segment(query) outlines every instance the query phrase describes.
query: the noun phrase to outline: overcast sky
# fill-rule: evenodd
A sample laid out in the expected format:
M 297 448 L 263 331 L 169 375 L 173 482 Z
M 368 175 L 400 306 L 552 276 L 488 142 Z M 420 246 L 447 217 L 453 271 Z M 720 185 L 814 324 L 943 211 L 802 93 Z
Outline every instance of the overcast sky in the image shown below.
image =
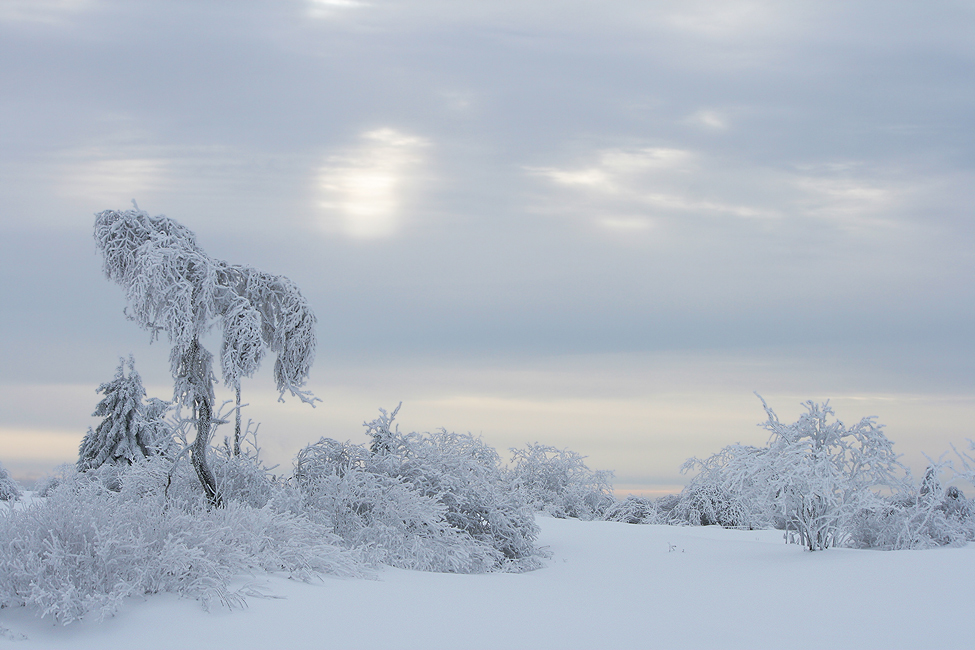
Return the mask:
M 287 465 L 298 448 L 323 436 L 361 441 L 362 421 L 403 401 L 400 421 L 405 429 L 471 431 L 501 449 L 536 441 L 574 449 L 633 489 L 666 489 L 681 482 L 680 462 L 735 442 L 764 444 L 758 390 L 786 420 L 799 414 L 801 400 L 830 400 L 844 422 L 875 414 L 915 471 L 923 468 L 922 450 L 934 456 L 975 436 L 975 9 L 971 2 L 703 2 L 496 0 L 324 1 L 0 0 L 0 462 L 24 478 L 74 460 L 97 400 L 96 386 L 112 378 L 119 357 L 133 353 L 151 395 L 171 398 L 166 342 L 154 343 L 123 315 L 123 292 L 103 277 L 91 234 L 95 211 L 139 207 L 183 222 L 212 256 L 291 277 L 320 317 L 319 352 L 308 387 L 325 401 L 314 410 L 293 400 L 276 405 L 268 366 L 243 388 L 270 459 Z

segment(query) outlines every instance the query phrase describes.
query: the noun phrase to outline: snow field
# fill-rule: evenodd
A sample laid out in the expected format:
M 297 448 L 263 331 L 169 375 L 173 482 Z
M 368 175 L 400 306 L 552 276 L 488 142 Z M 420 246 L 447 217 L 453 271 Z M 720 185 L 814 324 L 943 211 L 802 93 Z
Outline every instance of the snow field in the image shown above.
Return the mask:
M 521 574 L 454 575 L 383 568 L 377 580 L 331 578 L 309 584 L 261 574 L 240 583 L 259 586 L 269 598 L 249 598 L 246 609 L 204 611 L 198 602 L 165 593 L 129 601 L 115 618 L 57 626 L 21 608 L 0 612 L 0 623 L 11 637 L 28 636 L 15 643 L 0 637 L 0 646 L 46 649 L 265 648 L 433 649 L 710 648 L 968 648 L 975 638 L 971 616 L 975 578 L 975 545 L 922 551 L 867 551 L 839 548 L 813 553 L 783 542 L 781 532 L 591 522 L 539 516 L 540 542 L 554 553 L 543 569 Z

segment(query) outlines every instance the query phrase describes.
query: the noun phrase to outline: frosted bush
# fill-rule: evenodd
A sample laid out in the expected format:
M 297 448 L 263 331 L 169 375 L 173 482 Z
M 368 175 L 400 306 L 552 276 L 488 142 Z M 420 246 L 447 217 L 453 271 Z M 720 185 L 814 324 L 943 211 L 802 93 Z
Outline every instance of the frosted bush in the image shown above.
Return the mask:
M 661 524 L 667 522 L 659 510 L 656 502 L 648 498 L 629 495 L 623 500 L 614 502 L 603 514 L 603 520 L 634 524 Z
M 502 567 L 508 570 L 526 570 L 538 567 L 539 550 L 533 545 L 539 531 L 531 510 L 517 491 L 511 490 L 505 479 L 497 451 L 472 435 L 452 433 L 445 430 L 424 434 L 412 433 L 404 434 L 392 426 L 399 407 L 390 414 L 382 410 L 379 418 L 365 425 L 371 438 L 372 466 L 374 470 L 402 480 L 423 494 L 438 499 L 446 508 L 446 517 L 451 526 L 500 551 L 506 559 Z
M 92 614 L 97 620 L 113 614 L 126 597 L 167 591 L 232 606 L 241 604 L 247 591 L 232 591 L 228 584 L 238 575 L 258 570 L 283 571 L 296 578 L 307 579 L 317 574 L 362 575 L 357 554 L 341 548 L 327 528 L 301 515 L 268 507 L 254 508 L 229 500 L 222 508 L 207 508 L 204 496 L 184 501 L 166 495 L 170 466 L 164 459 L 139 462 L 123 474 L 118 493 L 83 475 L 68 478 L 43 501 L 0 518 L 0 607 L 29 606 L 63 624 Z
M 783 424 L 763 400 L 768 419 L 762 426 L 772 434 L 765 448 L 731 445 L 705 460 L 688 459 L 681 471 L 699 471 L 682 493 L 667 504 L 658 500 L 657 509 L 669 523 L 718 524 L 725 526 L 770 527 L 785 528 L 787 539 L 816 551 L 840 544 L 859 548 L 910 549 L 963 544 L 975 538 L 975 506 L 954 486 L 943 488 L 938 474 L 955 468 L 948 461 L 933 464 L 917 487 L 893 452 L 892 444 L 872 418 L 864 418 L 850 428 L 840 422 L 827 404 L 805 403 L 806 411 L 794 424 Z M 957 477 L 971 481 L 973 459 L 955 450 L 964 469 L 956 472 Z
M 714 523 L 748 527 L 780 525 L 786 529 L 788 538 L 813 550 L 822 550 L 848 541 L 854 516 L 877 503 L 877 491 L 901 489 L 903 469 L 893 451 L 892 444 L 872 417 L 864 418 L 850 428 L 838 420 L 828 404 L 804 403 L 806 410 L 794 424 L 782 424 L 771 408 L 762 400 L 768 419 L 762 426 L 772 434 L 765 448 L 732 445 L 706 460 L 689 459 L 683 470 L 699 468 L 700 472 L 684 491 L 671 516 L 693 523 Z
M 38 480 L 35 484 L 35 494 L 39 497 L 46 498 L 65 481 L 66 477 L 74 477 L 77 472 L 76 463 L 58 465 L 54 470 L 54 473 Z
M 348 471 L 365 471 L 371 459 L 371 453 L 361 445 L 355 445 L 348 441 L 344 443 L 322 437 L 317 443 L 305 447 L 296 455 L 294 477 L 299 483 L 321 476 L 333 475 L 342 476 Z
M 349 546 L 363 549 L 369 560 L 401 568 L 440 572 L 473 573 L 485 571 L 495 564 L 497 552 L 450 526 L 446 519 L 446 507 L 435 498 L 420 493 L 409 483 L 375 470 L 371 453 L 364 446 L 322 438 L 316 443 L 303 448 L 296 457 L 294 479 L 303 496 L 302 509 L 323 518 Z
M 219 493 L 254 507 L 262 507 L 277 496 L 280 502 L 282 492 L 288 488 L 280 478 L 272 473 L 275 467 L 267 467 L 262 461 L 257 436 L 259 426 L 249 421 L 243 432 L 236 436 L 232 446 L 227 439 L 223 446 L 215 448 L 211 460 L 211 466 Z M 214 421 L 223 424 L 224 419 L 219 419 Z
M 302 503 L 304 511 L 330 525 L 333 532 L 344 540 L 349 547 L 360 549 L 368 560 L 400 568 L 427 571 L 459 573 L 478 573 L 488 571 L 501 562 L 502 556 L 497 550 L 452 527 L 445 517 L 446 507 L 436 499 L 422 494 L 403 481 L 386 475 L 351 469 L 342 473 L 323 474 L 313 477 L 307 471 L 300 483 L 304 498 Z
M 687 488 L 681 493 L 679 501 L 669 515 L 673 521 L 695 525 L 718 525 L 728 528 L 752 528 L 743 503 L 738 495 L 718 485 L 711 483 L 701 482 Z
M 774 472 L 770 450 L 736 444 L 728 446 L 716 454 L 703 460 L 695 458 L 688 459 L 681 468 L 682 473 L 698 470 L 697 474 L 679 496 L 678 500 L 669 511 L 669 519 L 674 523 L 687 523 L 693 525 L 720 525 L 726 527 L 753 528 L 770 528 L 776 521 L 776 504 L 768 489 L 770 479 L 769 472 Z
M 892 444 L 871 416 L 848 428 L 839 420 L 828 420 L 834 414 L 828 403 L 821 405 L 806 401 L 807 410 L 795 424 L 784 425 L 763 401 L 769 420 L 763 425 L 772 435 L 769 444 L 769 454 L 775 461 L 768 476 L 769 489 L 773 491 L 778 513 L 785 518 L 787 529 L 794 532 L 798 541 L 811 550 L 820 550 L 843 542 L 845 523 L 859 510 L 863 503 L 874 500 L 876 489 L 895 488 L 902 483 L 898 475 L 903 469 L 892 449 Z
M 665 519 L 668 524 L 671 523 L 672 514 L 674 510 L 680 502 L 680 496 L 676 494 L 667 494 L 656 499 L 654 503 L 660 516 Z
M 533 545 L 539 531 L 530 508 L 505 486 L 497 452 L 475 437 L 441 431 L 430 434 L 402 433 L 392 425 L 397 412 L 381 411 L 381 417 L 366 425 L 372 439 L 369 448 L 325 439 L 300 451 L 296 459 L 295 480 L 311 507 L 329 515 L 336 532 L 351 544 L 365 544 L 379 561 L 397 566 L 456 572 L 477 572 L 493 569 L 516 571 L 538 568 L 542 552 Z
M 14 501 L 21 498 L 22 492 L 18 484 L 12 479 L 4 466 L 0 462 L 0 501 Z
M 559 518 L 570 517 L 588 520 L 601 518 L 603 514 L 614 502 L 611 483 L 612 472 L 591 470 L 584 462 L 584 457 L 573 451 L 535 443 L 523 449 L 511 449 L 513 466 L 507 476 L 512 489 L 520 494 L 534 508 Z
M 938 476 L 939 471 L 950 467 L 947 463 L 930 466 L 918 488 L 906 483 L 899 492 L 887 497 L 877 496 L 873 502 L 865 505 L 855 514 L 850 523 L 849 545 L 859 548 L 875 548 L 887 550 L 931 548 L 941 546 L 960 546 L 975 539 L 975 507 L 956 486 L 943 487 Z

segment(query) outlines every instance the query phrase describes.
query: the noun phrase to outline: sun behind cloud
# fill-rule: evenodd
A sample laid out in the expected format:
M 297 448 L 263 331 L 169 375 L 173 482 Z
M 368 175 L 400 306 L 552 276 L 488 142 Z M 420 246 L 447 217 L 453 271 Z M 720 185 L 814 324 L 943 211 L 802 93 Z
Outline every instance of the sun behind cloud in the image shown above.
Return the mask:
M 330 157 L 318 175 L 318 182 L 323 198 L 320 205 L 324 212 L 321 224 L 327 230 L 339 230 L 351 238 L 364 239 L 383 237 L 394 234 L 400 228 L 410 179 L 423 162 L 422 150 L 429 144 L 421 138 L 401 133 L 389 127 L 363 133 L 361 144 L 344 153 Z

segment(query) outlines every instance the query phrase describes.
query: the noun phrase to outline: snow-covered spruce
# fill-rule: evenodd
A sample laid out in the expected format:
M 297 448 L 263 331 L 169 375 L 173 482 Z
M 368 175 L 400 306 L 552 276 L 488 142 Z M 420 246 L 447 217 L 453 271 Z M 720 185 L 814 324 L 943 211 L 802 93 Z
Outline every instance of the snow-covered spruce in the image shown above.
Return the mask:
M 22 492 L 18 484 L 12 479 L 4 466 L 0 462 L 0 501 L 14 501 L 21 498 Z
M 152 217 L 137 208 L 125 211 L 106 210 L 96 215 L 94 235 L 106 276 L 124 288 L 132 319 L 155 336 L 164 331 L 172 344 L 171 369 L 175 381 L 174 399 L 192 410 L 198 426 L 192 453 L 192 461 L 211 504 L 222 501 L 207 456 L 214 405 L 212 355 L 200 345 L 200 338 L 218 323 L 222 326 L 221 366 L 225 382 L 236 389 L 239 403 L 240 378 L 254 375 L 267 349 L 277 354 L 273 375 L 282 396 L 286 391 L 313 405 L 315 397 L 302 389 L 314 358 L 316 318 L 304 297 L 288 278 L 210 258 L 197 243 L 194 233 L 174 220 L 161 216 Z
M 94 430 L 90 428 L 80 444 L 77 466 L 80 471 L 95 469 L 105 464 L 131 463 L 156 453 L 171 451 L 172 433 L 164 418 L 172 404 L 153 397 L 144 403 L 145 393 L 140 375 L 135 369 L 132 355 L 127 362 L 129 374 L 125 374 L 125 361 L 121 358 L 114 379 L 99 386 L 97 392 L 105 395 L 96 407 L 93 416 L 104 418 Z

